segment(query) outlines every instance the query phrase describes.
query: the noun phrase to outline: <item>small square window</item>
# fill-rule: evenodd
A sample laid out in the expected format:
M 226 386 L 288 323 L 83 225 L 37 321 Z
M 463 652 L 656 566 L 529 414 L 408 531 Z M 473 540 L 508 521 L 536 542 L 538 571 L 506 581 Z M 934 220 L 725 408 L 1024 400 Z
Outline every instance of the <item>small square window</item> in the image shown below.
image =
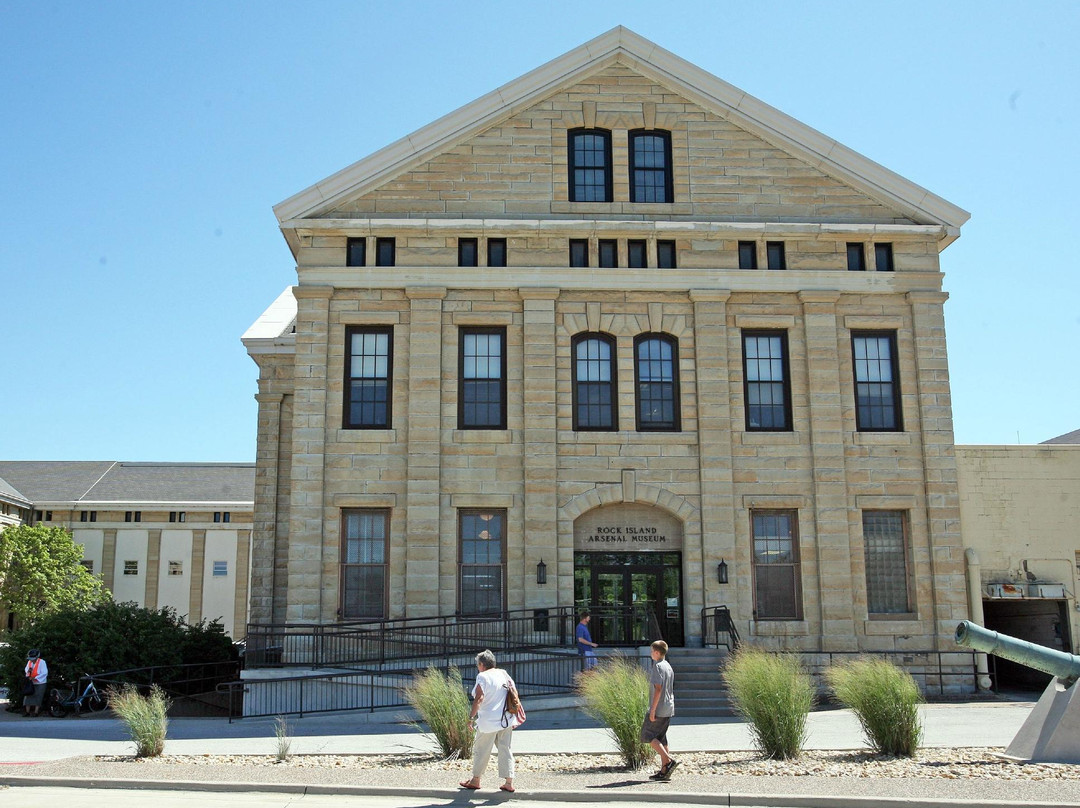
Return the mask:
M 36 510 L 34 512 L 34 520 L 37 521 L 41 521 L 42 519 L 42 511 Z M 5 509 L 5 513 L 7 512 Z
M 863 243 L 847 243 L 847 267 L 849 271 L 865 271 L 866 267 L 865 262 L 865 252 Z
M 599 253 L 599 266 L 602 268 L 616 268 L 618 265 L 618 257 L 617 240 L 611 240 L 603 239 L 598 241 Z
M 756 242 L 750 241 L 741 241 L 738 243 L 739 263 L 739 269 L 758 269 L 757 254 L 757 246 Z
M 876 271 L 894 271 L 892 243 L 882 243 L 880 244 L 875 244 L 875 267 Z
M 177 521 L 182 523 L 186 521 L 186 512 L 177 512 Z
M 786 265 L 785 247 L 784 242 L 766 242 L 767 251 L 768 269 L 773 270 L 786 270 Z
M 84 559 L 79 562 L 91 575 L 94 571 L 94 561 L 91 559 Z
M 95 522 L 97 521 L 97 512 L 95 511 L 90 511 L 90 522 L 94 523 Z
M 184 574 L 183 569 L 183 561 L 174 561 L 172 560 L 168 562 L 168 576 L 181 576 Z
M 215 577 L 222 577 L 228 575 L 228 562 L 224 560 L 213 562 L 212 575 Z
M 51 511 L 46 511 L 45 514 L 45 521 L 52 521 L 53 519 L 53 512 Z
M 572 239 L 569 243 L 569 259 L 570 267 L 581 268 L 589 266 L 589 248 L 588 241 L 584 239 Z
M 216 523 L 220 523 L 221 521 L 221 512 L 214 512 L 213 517 L 213 522 Z
M 87 522 L 88 520 L 88 512 L 86 511 L 81 511 L 80 514 L 80 522 Z
M 135 576 L 139 575 L 139 564 L 138 560 L 125 560 L 123 566 L 123 575 L 128 576 Z
M 346 265 L 350 267 L 361 267 L 366 266 L 366 238 L 347 238 L 347 261 Z
M 647 268 L 647 242 L 643 240 L 629 240 L 627 246 L 628 266 L 631 268 Z
M 676 268 L 676 241 L 665 240 L 663 241 L 657 241 L 657 268 L 672 269 Z
M 222 512 L 222 521 L 225 523 L 231 523 L 231 512 Z
M 141 511 L 135 511 L 134 514 L 134 522 L 141 522 Z
M 125 511 L 125 522 L 131 522 L 132 520 L 133 512 L 129 511 Z
M 507 243 L 506 239 L 500 238 L 488 238 L 487 243 L 488 267 L 507 267 Z
M 177 521 L 177 513 L 175 512 L 170 512 L 168 522 L 173 523 Z
M 460 238 L 458 241 L 458 265 L 462 267 L 474 267 L 478 266 L 478 240 L 475 238 Z
M 376 239 L 376 266 L 389 267 L 395 266 L 396 258 L 396 241 L 394 238 L 384 237 Z

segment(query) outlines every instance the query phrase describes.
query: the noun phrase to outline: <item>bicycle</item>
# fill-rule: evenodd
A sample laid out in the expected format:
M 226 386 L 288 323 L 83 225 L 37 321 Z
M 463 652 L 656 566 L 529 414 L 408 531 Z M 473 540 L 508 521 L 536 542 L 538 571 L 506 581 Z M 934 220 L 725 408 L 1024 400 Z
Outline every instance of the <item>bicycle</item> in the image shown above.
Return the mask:
M 88 682 L 80 695 L 76 695 L 78 688 L 54 688 L 49 691 L 47 702 L 50 715 L 54 717 L 61 717 L 71 712 L 79 715 L 84 709 L 92 713 L 100 712 L 108 706 L 108 698 L 98 690 L 92 677 L 85 675 L 79 680 L 80 684 L 84 679 Z

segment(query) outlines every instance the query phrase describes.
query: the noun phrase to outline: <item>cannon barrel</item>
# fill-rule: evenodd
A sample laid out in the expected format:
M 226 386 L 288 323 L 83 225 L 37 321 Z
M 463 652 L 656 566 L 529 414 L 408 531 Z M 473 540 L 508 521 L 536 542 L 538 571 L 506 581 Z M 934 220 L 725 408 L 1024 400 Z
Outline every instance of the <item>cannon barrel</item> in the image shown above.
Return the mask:
M 957 644 L 998 656 L 1071 682 L 1080 678 L 1080 657 L 1052 649 L 996 632 L 963 620 L 956 628 L 955 637 Z

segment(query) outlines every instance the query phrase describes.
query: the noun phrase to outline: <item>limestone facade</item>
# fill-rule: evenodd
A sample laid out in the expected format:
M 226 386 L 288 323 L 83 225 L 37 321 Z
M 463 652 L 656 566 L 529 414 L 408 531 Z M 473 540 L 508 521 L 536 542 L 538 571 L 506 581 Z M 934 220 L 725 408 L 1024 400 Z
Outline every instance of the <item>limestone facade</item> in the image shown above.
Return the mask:
M 678 525 L 678 591 L 666 590 L 657 605 L 675 602 L 685 643 L 701 642 L 700 609 L 727 604 L 745 638 L 776 647 L 810 650 L 925 650 L 949 647 L 952 628 L 967 615 L 939 253 L 957 237 L 967 214 L 633 34 L 618 28 L 277 206 L 280 224 L 296 260 L 298 280 L 244 336 L 259 371 L 259 419 L 253 539 L 251 612 L 253 620 L 325 623 L 343 619 L 343 530 L 348 512 L 387 514 L 383 617 L 451 615 L 462 611 L 462 517 L 476 509 L 506 514 L 499 595 L 506 610 L 581 604 L 582 534 L 574 526 L 599 517 Z M 505 355 L 504 428 L 465 428 L 461 419 L 463 329 L 495 329 Z M 348 428 L 349 337 L 358 327 L 390 334 L 390 423 L 384 428 Z M 788 424 L 775 430 L 748 427 L 744 337 L 757 332 L 784 337 Z M 892 339 L 900 417 L 891 429 L 859 428 L 853 339 L 866 334 Z M 575 336 L 601 334 L 613 349 L 615 430 L 576 429 Z M 637 339 L 659 336 L 674 349 L 676 423 L 670 430 L 642 429 Z M 907 607 L 870 613 L 863 518 L 869 513 L 897 515 L 903 536 L 885 576 Z M 569 134 L 578 129 L 610 133 L 610 202 L 570 202 Z M 630 138 L 642 130 L 670 136 L 671 202 L 631 202 Z M 792 527 L 794 585 L 781 594 L 786 616 L 764 618 L 769 550 L 754 517 L 778 514 Z M 570 266 L 569 244 L 586 241 L 589 267 Z M 506 266 L 486 265 L 491 241 L 505 240 Z M 476 239 L 477 266 L 459 266 L 462 240 Z M 384 239 L 394 239 L 393 266 L 374 265 Z M 766 270 L 775 244 L 783 244 L 785 268 Z M 851 245 L 866 258 L 861 271 L 848 271 Z M 358 239 L 366 253 L 363 266 L 347 266 Z M 760 269 L 739 269 L 746 242 Z M 631 253 L 643 244 L 646 267 L 631 268 Z M 717 581 L 720 561 L 730 569 L 728 584 Z M 537 583 L 539 562 L 547 566 L 547 583 Z M 674 244 L 674 267 L 660 256 Z

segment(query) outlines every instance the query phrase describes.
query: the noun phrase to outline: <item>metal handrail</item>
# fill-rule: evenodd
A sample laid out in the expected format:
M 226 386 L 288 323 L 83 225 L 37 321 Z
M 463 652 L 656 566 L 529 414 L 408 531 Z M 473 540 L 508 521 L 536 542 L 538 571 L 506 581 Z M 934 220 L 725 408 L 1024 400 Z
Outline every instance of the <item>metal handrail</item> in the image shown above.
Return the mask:
M 701 620 L 703 644 L 706 647 L 714 646 L 718 648 L 723 645 L 733 652 L 737 650 L 741 642 L 740 636 L 728 606 L 724 605 L 705 607 L 701 609 Z M 726 639 L 721 640 L 721 634 L 726 635 Z

